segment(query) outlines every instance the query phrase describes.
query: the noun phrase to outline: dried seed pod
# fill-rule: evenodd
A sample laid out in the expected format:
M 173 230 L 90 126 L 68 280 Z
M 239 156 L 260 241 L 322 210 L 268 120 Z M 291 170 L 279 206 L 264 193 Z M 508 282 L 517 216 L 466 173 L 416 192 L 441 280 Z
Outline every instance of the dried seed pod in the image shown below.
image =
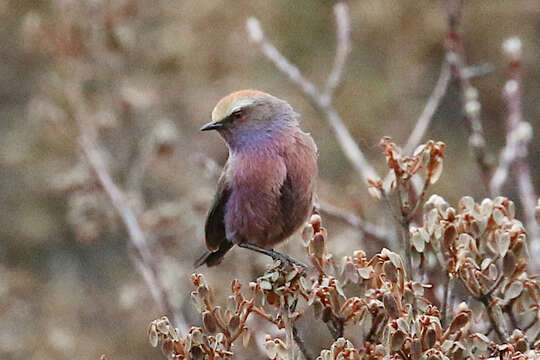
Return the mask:
M 404 343 L 407 335 L 400 330 L 397 330 L 397 331 L 390 335 L 390 345 L 391 351 L 396 351 L 400 350 Z
M 411 359 L 414 360 L 418 360 L 421 358 L 423 350 L 422 347 L 422 343 L 420 339 L 416 338 L 412 340 L 411 347 L 411 351 L 410 349 Z
M 523 339 L 519 339 L 516 343 L 515 348 L 516 350 L 522 353 L 526 353 L 529 349 L 528 343 L 524 337 Z
M 437 161 L 436 161 L 434 165 L 430 170 L 430 176 L 429 180 L 430 184 L 434 184 L 439 180 L 443 170 L 443 163 L 442 159 Z
M 504 299 L 506 302 L 510 301 L 510 300 L 518 297 L 522 292 L 524 287 L 522 282 L 520 281 L 514 281 L 508 286 L 504 292 Z
M 212 333 L 216 332 L 217 328 L 217 320 L 213 313 L 209 311 L 205 311 L 204 313 L 203 311 L 202 318 L 204 327 L 208 332 Z
M 465 359 L 465 349 L 462 347 L 457 347 L 452 353 L 452 360 L 461 360 Z
M 458 205 L 461 212 L 468 211 L 472 211 L 474 208 L 475 203 L 473 198 L 469 196 L 465 196 L 461 198 Z
M 450 249 L 454 241 L 457 239 L 458 235 L 456 228 L 453 224 L 451 224 L 445 228 L 443 237 L 444 239 L 444 246 L 446 250 Z
M 264 290 L 270 290 L 272 289 L 272 285 L 269 281 L 265 280 L 261 280 L 259 284 L 260 288 Z
M 169 339 L 167 339 L 163 341 L 161 347 L 162 352 L 165 357 L 169 358 L 173 353 L 174 348 L 173 341 Z
M 203 360 L 205 356 L 205 355 L 202 349 L 198 346 L 191 348 L 190 353 L 191 359 L 194 360 Z
M 303 229 L 302 232 L 302 238 L 305 246 L 306 245 L 307 246 L 312 239 L 315 232 L 312 224 L 306 224 Z
M 425 248 L 425 238 L 421 232 L 417 229 L 412 229 L 411 232 L 411 241 L 412 245 L 416 250 L 418 252 L 423 252 Z
M 431 349 L 435 344 L 436 343 L 437 337 L 436 333 L 434 329 L 430 327 L 431 328 L 428 328 L 423 337 L 424 347 L 424 348 L 428 349 Z
M 393 295 L 389 293 L 385 293 L 383 296 L 383 301 L 385 310 L 386 310 L 390 317 L 394 319 L 399 317 L 400 313 L 399 312 L 397 303 Z
M 167 317 L 162 317 L 161 319 L 156 322 L 156 327 L 157 331 L 164 334 L 168 334 L 170 325 L 169 321 Z
M 497 225 L 503 225 L 501 224 L 505 221 L 505 217 L 503 212 L 499 209 L 494 209 L 492 216 L 493 219 Z
M 382 194 L 381 190 L 375 187 L 371 186 L 369 186 L 368 189 L 368 193 L 372 198 L 376 200 L 380 200 L 382 198 Z
M 491 214 L 493 210 L 493 201 L 490 199 L 486 198 L 481 202 L 480 207 L 480 215 L 487 217 L 491 216 Z
M 495 234 L 496 246 L 497 244 L 497 250 L 501 257 L 505 256 L 509 248 L 510 244 L 510 234 L 507 232 L 497 231 Z
M 470 319 L 469 314 L 464 312 L 461 312 L 456 315 L 452 321 L 452 322 L 448 330 L 450 334 L 452 334 L 460 330 L 468 324 Z
M 322 317 L 323 312 L 324 310 L 324 306 L 319 299 L 315 299 L 312 304 L 312 306 L 314 313 L 315 317 L 318 318 Z
M 512 250 L 517 259 L 522 258 L 523 258 L 527 256 L 527 252 L 526 239 L 524 234 L 520 234 L 514 244 L 512 248 Z
M 383 270 L 386 275 L 388 280 L 394 283 L 396 283 L 398 279 L 397 269 L 394 264 L 390 261 L 385 261 L 383 264 Z
M 242 340 L 243 347 L 246 348 L 248 346 L 251 336 L 251 331 L 250 331 L 246 328 L 245 328 L 243 333 Z
M 320 228 L 322 223 L 322 219 L 320 215 L 316 214 L 313 214 L 310 219 L 310 222 L 316 232 L 318 232 Z
M 228 328 L 231 333 L 236 333 L 238 330 L 240 326 L 240 318 L 239 316 L 235 314 L 230 319 L 228 323 Z
M 192 344 L 193 346 L 197 346 L 204 343 L 204 335 L 200 328 L 198 328 L 192 327 L 190 330 L 191 340 L 192 338 Z
M 318 233 L 316 233 L 313 238 L 311 242 L 309 244 L 309 252 L 317 258 L 321 259 L 323 257 L 325 249 L 325 240 L 322 234 Z
M 156 332 L 156 327 L 154 322 L 152 322 L 149 327 L 148 330 L 148 335 L 149 341 L 152 347 L 156 347 L 158 344 L 159 336 L 157 330 Z
M 503 272 L 504 276 L 509 277 L 513 274 L 516 268 L 517 263 L 516 256 L 515 256 L 513 251 L 508 251 L 504 257 L 503 260 Z
M 332 309 L 328 307 L 324 307 L 324 308 L 322 312 L 321 320 L 326 323 L 330 321 L 331 320 L 333 315 L 332 310 Z

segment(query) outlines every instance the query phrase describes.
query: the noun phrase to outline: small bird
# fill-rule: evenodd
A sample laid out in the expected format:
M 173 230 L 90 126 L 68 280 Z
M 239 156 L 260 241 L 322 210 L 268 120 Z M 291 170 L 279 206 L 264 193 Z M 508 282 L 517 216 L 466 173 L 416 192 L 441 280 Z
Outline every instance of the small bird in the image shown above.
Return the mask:
M 315 184 L 318 172 L 317 159 L 317 147 L 311 135 L 302 131 L 299 126 L 299 116 L 287 102 L 259 90 L 242 90 L 230 94 L 219 101 L 212 113 L 212 121 L 202 127 L 200 131 L 217 130 L 226 143 L 229 150 L 229 156 L 218 182 L 217 192 L 205 224 L 205 236 L 207 251 L 195 263 L 195 267 L 205 264 L 209 267 L 219 264 L 227 252 L 235 245 L 262 253 L 285 262 L 297 262 L 283 254 L 273 251 L 273 247 L 293 234 L 310 216 L 313 209 Z

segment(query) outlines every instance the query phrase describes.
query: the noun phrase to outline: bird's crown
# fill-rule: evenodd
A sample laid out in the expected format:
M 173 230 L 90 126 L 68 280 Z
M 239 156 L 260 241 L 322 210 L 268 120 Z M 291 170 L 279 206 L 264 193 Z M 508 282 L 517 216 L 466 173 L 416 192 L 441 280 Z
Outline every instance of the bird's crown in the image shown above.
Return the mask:
M 271 95 L 261 91 L 248 89 L 250 90 L 242 90 L 229 94 L 220 100 L 212 112 L 212 121 L 217 122 L 221 121 L 234 112 L 240 109 L 262 100 L 271 100 L 276 99 Z

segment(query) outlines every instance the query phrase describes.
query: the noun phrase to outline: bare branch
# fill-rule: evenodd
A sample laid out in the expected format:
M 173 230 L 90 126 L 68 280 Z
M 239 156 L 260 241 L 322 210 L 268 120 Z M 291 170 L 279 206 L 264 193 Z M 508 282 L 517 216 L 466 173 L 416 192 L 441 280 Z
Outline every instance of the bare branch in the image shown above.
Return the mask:
M 488 63 L 482 63 L 484 64 L 476 65 L 470 65 L 462 69 L 462 76 L 466 78 L 471 78 L 483 76 L 492 72 L 496 69 L 495 68 L 492 64 Z
M 344 3 L 337 3 L 334 7 L 334 11 L 336 19 L 336 25 L 337 47 L 333 67 L 328 77 L 324 92 L 323 93 L 328 102 L 331 102 L 335 90 L 340 84 L 347 58 L 351 50 L 350 39 L 350 20 L 348 14 L 348 6 Z
M 451 275 L 447 273 L 445 277 L 444 290 L 442 305 L 441 310 L 441 319 L 443 326 L 448 326 L 449 312 L 451 308 L 452 304 L 452 295 L 454 287 L 454 279 L 449 276 Z M 441 266 L 444 266 L 445 270 L 447 268 L 445 264 L 441 262 Z
M 479 299 L 484 305 L 486 309 L 487 314 L 490 321 L 493 329 L 501 341 L 505 341 L 509 336 L 508 329 L 505 322 L 504 318 L 497 316 L 497 315 L 494 309 L 493 303 L 493 299 L 491 295 L 487 295 L 479 298 Z
M 539 242 L 540 230 L 536 221 L 535 212 L 538 197 L 535 192 L 530 169 L 527 160 L 527 147 L 533 135 L 532 127 L 529 123 L 523 120 L 522 101 L 522 46 L 520 38 L 509 38 L 503 44 L 503 50 L 509 64 L 510 78 L 505 85 L 503 94 L 507 104 L 508 114 L 506 123 L 507 127 L 506 145 L 501 155 L 500 163 L 491 182 L 493 192 L 498 194 L 507 177 L 510 168 L 513 167 L 512 174 L 517 184 L 529 236 L 529 243 L 534 253 L 540 245 Z
M 361 176 L 365 184 L 369 185 L 368 179 L 379 179 L 378 175 L 368 161 L 345 125 L 339 114 L 333 106 L 332 96 L 334 89 L 338 86 L 349 49 L 348 41 L 348 15 L 346 6 L 339 2 L 335 8 L 338 30 L 338 48 L 333 70 L 327 84 L 326 93 L 319 90 L 312 82 L 305 78 L 298 68 L 282 55 L 276 47 L 266 38 L 258 20 L 252 17 L 247 20 L 246 25 L 248 33 L 252 41 L 259 45 L 261 51 L 293 84 L 297 85 L 304 94 L 325 117 L 332 128 L 343 152 L 353 167 Z
M 469 145 L 473 152 L 481 173 L 481 178 L 487 191 L 489 191 L 489 183 L 491 176 L 491 168 L 488 162 L 486 144 L 481 117 L 481 104 L 478 97 L 478 91 L 472 86 L 465 58 L 465 52 L 461 36 L 457 31 L 461 17 L 461 12 L 462 0 L 446 0 L 448 19 L 449 33 L 447 37 L 447 60 L 450 65 L 454 75 L 459 82 L 461 103 L 464 115 L 468 122 L 470 135 L 469 138 Z
M 355 214 L 339 208 L 326 202 L 320 201 L 319 208 L 321 212 L 328 216 L 343 220 L 350 225 L 362 231 L 366 236 L 380 241 L 388 245 L 392 245 L 395 244 L 395 233 L 384 228 L 364 220 Z
M 421 141 L 434 115 L 446 93 L 450 82 L 451 76 L 450 67 L 447 61 L 443 61 L 437 82 L 421 114 L 416 123 L 415 127 L 411 133 L 404 149 L 404 154 L 411 154 Z
M 122 191 L 115 183 L 107 168 L 102 152 L 97 142 L 97 131 L 92 125 L 92 120 L 85 109 L 81 93 L 74 88 L 71 92 L 69 99 L 80 127 L 80 133 L 79 144 L 95 173 L 99 181 L 125 225 L 132 245 L 135 250 L 135 254 L 132 258 L 137 268 L 143 277 L 153 297 L 161 311 L 171 315 L 175 321 L 175 326 L 182 331 L 187 331 L 187 325 L 181 313 L 175 310 L 169 299 L 167 291 L 157 272 L 157 262 L 148 245 L 147 239 L 138 221 L 134 210 L 130 207 L 128 199 Z
M 302 353 L 305 360 L 311 360 L 314 358 L 310 354 L 308 349 L 306 348 L 305 343 L 303 339 L 300 335 L 298 331 L 298 329 L 293 323 L 292 328 L 293 334 L 293 338 L 301 353 Z
M 515 129 L 510 129 L 506 136 L 506 144 L 501 153 L 498 167 L 495 170 L 492 178 L 490 182 L 490 191 L 493 196 L 501 193 L 502 186 L 504 185 L 508 178 L 510 169 L 513 163 L 526 156 L 526 152 L 523 154 L 523 145 L 526 145 L 530 141 L 532 134 L 532 126 L 527 122 L 520 122 Z
M 151 164 L 155 154 L 155 137 L 152 131 L 149 131 L 142 140 L 138 150 L 137 159 L 133 162 L 133 166 L 131 167 L 127 176 L 126 187 L 128 193 L 140 193 L 141 188 L 141 184 L 148 166 Z

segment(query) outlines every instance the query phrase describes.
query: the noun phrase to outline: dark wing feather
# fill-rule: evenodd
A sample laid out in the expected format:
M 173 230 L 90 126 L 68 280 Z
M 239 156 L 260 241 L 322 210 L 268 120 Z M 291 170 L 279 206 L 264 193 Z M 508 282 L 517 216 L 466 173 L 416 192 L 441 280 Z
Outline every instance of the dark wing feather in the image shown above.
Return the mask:
M 195 261 L 195 268 L 205 264 L 209 267 L 219 264 L 226 253 L 233 245 L 231 242 L 226 239 L 226 235 L 224 218 L 226 205 L 231 192 L 224 179 L 223 174 L 218 183 L 218 187 L 214 201 L 214 202 L 208 214 L 205 225 L 205 237 L 206 245 L 209 251 L 206 252 Z
M 296 199 L 292 181 L 288 173 L 286 178 L 282 185 L 280 189 L 280 197 L 279 202 L 281 215 L 282 217 L 283 235 L 287 236 L 294 231 L 297 225 L 296 223 L 297 221 L 296 217 L 294 216 L 297 199 Z
M 219 250 L 221 243 L 226 240 L 226 235 L 224 218 L 225 214 L 225 207 L 231 192 L 227 185 L 226 185 L 222 175 L 219 182 L 213 205 L 209 211 L 206 221 L 205 228 L 206 247 L 212 252 Z
M 205 264 L 209 267 L 215 266 L 220 264 L 225 254 L 232 248 L 233 244 L 226 240 L 221 243 L 220 248 L 214 252 L 206 251 L 196 260 L 194 264 L 195 268 L 197 268 L 204 264 Z

